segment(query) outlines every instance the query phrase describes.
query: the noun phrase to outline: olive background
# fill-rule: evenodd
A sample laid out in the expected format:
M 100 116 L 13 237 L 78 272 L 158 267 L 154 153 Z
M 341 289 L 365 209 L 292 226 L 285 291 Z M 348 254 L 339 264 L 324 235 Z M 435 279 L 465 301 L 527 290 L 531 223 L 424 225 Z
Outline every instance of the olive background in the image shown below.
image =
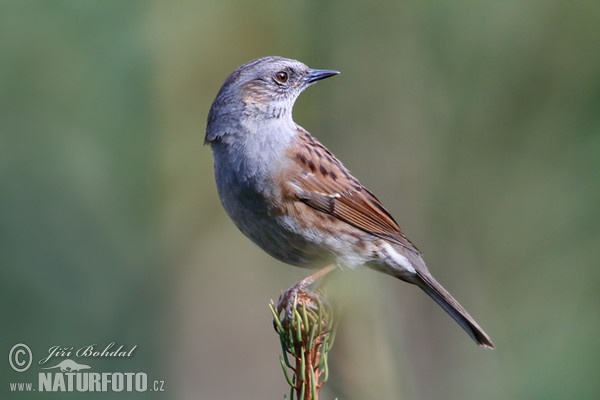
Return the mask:
M 215 188 L 210 148 L 203 146 L 206 118 L 211 102 L 228 73 L 246 61 L 269 54 L 299 59 L 314 68 L 338 69 L 341 74 L 309 88 L 296 103 L 294 119 L 320 139 L 382 201 L 422 252 L 431 271 L 490 334 L 497 348 L 491 352 L 478 347 L 434 303 L 414 287 L 369 270 L 342 271 L 331 280 L 328 291 L 341 310 L 339 332 L 330 357 L 330 377 L 321 394 L 322 399 L 596 399 L 600 394 L 600 290 L 600 2 L 584 1 L 341 1 L 58 1 L 0 1 L 0 354 L 1 397 L 18 399 L 73 398 L 71 393 L 9 393 L 9 382 L 37 381 L 38 362 L 52 346 L 138 346 L 131 358 L 74 359 L 105 372 L 140 371 L 165 382 L 163 393 L 80 393 L 80 398 L 281 399 L 288 390 L 279 365 L 280 348 L 267 303 L 309 272 L 274 261 L 239 233 L 222 209 Z M 26 343 L 35 355 L 31 370 L 20 374 L 11 369 L 6 358 L 14 343 Z

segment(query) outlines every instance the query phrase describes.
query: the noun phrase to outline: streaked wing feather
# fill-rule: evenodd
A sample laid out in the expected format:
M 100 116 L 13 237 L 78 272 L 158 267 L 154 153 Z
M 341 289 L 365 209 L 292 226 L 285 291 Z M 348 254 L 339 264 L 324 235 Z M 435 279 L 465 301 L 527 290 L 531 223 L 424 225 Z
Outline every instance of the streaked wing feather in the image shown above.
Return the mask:
M 349 172 L 325 147 L 301 128 L 301 136 L 308 145 L 305 149 L 310 147 L 317 150 L 305 151 L 293 157 L 296 161 L 293 167 L 301 169 L 293 174 L 292 187 L 297 199 L 316 210 L 333 216 L 359 229 L 392 242 L 418 253 L 417 248 L 407 239 L 394 219 L 377 198 L 356 179 Z
M 335 185 L 327 186 L 332 183 L 328 180 L 324 181 L 319 177 L 319 185 L 314 185 L 315 175 L 304 177 L 303 184 L 299 182 L 301 190 L 299 200 L 315 209 L 333 216 L 353 226 L 366 232 L 393 242 L 413 251 L 418 252 L 415 246 L 405 236 L 393 218 L 381 204 L 375 196 L 364 188 L 360 191 L 344 191 Z

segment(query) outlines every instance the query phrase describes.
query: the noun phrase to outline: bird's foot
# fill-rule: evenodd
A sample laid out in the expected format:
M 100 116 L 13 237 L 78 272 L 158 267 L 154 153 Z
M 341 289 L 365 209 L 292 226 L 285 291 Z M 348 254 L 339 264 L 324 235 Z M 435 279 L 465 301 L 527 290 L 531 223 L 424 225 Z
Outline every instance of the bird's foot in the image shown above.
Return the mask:
M 321 269 L 309 276 L 305 278 L 283 292 L 280 296 L 277 307 L 278 314 L 285 310 L 287 316 L 291 315 L 296 307 L 299 303 L 303 303 L 316 309 L 316 304 L 320 303 L 320 295 L 318 292 L 318 288 L 311 290 L 311 286 L 321 282 L 327 275 L 338 268 L 334 263 Z
M 316 291 L 310 289 L 308 284 L 303 280 L 290 287 L 281 293 L 277 306 L 277 312 L 280 316 L 282 312 L 285 312 L 285 316 L 291 316 L 298 305 L 303 303 L 308 306 L 314 308 L 314 305 L 320 301 L 320 294 Z

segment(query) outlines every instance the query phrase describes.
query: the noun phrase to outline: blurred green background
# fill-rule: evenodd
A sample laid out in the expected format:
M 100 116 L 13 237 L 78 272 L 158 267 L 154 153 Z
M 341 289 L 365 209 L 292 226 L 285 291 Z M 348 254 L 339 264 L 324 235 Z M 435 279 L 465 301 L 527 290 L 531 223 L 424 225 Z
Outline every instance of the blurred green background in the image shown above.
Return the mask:
M 278 360 L 280 350 L 267 305 L 284 289 L 308 273 L 271 259 L 239 233 L 221 208 L 214 184 L 210 149 L 202 145 L 207 111 L 223 80 L 237 66 L 256 57 L 274 54 L 299 59 L 312 67 L 337 69 L 343 73 L 308 90 L 298 101 L 294 118 L 335 152 L 358 177 L 378 195 L 422 252 L 432 272 L 464 305 L 492 337 L 498 349 L 492 352 L 477 347 L 435 304 L 415 288 L 369 270 L 337 274 L 329 290 L 344 304 L 344 316 L 330 360 L 331 377 L 322 394 L 323 399 L 596 399 L 600 397 L 600 29 L 600 2 L 518 1 L 491 2 L 401 1 L 111 1 L 1 1 L 0 6 L 0 337 L 2 399 L 73 398 L 67 394 L 10 394 L 8 382 L 37 381 L 38 365 L 19 375 L 5 361 L 12 344 L 28 343 L 37 362 L 51 346 L 80 347 L 87 344 L 138 346 L 133 359 L 89 359 L 94 371 L 143 371 L 165 382 L 165 393 L 77 394 L 77 398 L 281 399 L 287 391 Z

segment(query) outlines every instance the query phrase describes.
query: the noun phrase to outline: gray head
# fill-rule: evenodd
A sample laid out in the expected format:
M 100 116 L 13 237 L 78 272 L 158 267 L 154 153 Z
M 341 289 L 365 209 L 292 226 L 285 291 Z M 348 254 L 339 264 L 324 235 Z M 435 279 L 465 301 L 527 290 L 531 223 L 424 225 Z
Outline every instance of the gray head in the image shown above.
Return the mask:
M 292 109 L 295 101 L 302 91 L 316 81 L 338 74 L 338 71 L 312 69 L 297 60 L 274 56 L 268 56 L 251 61 L 237 68 L 225 81 L 212 104 L 208 117 L 205 143 L 217 141 L 231 131 L 235 131 L 239 128 L 243 118 L 255 118 L 268 119 L 291 118 Z

